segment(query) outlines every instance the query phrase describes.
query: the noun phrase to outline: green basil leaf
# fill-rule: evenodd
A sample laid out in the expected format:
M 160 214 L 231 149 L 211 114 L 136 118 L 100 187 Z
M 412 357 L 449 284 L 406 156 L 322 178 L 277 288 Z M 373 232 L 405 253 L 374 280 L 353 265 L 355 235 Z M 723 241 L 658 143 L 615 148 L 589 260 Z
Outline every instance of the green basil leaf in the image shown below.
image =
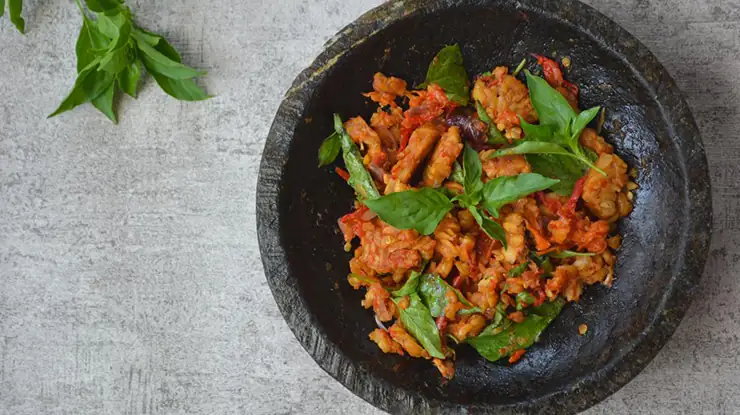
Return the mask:
M 137 30 L 139 37 L 167 57 L 178 63 L 183 63 L 180 55 L 172 45 L 163 37 L 155 33 L 138 28 Z
M 153 77 L 162 90 L 169 95 L 179 100 L 186 101 L 200 101 L 212 98 L 204 91 L 191 79 L 184 79 L 180 80 L 172 79 L 162 75 L 153 72 L 149 72 Z
M 455 161 L 453 165 L 453 169 L 451 173 L 450 178 L 451 180 L 460 184 L 463 184 L 464 182 L 465 177 L 464 172 L 462 167 L 458 161 Z
M 5 10 L 5 0 L 0 0 L 0 17 L 4 16 Z
M 470 146 L 465 146 L 463 154 L 463 168 L 464 176 L 463 185 L 465 192 L 473 206 L 475 205 L 480 201 L 479 193 L 483 186 L 483 183 L 481 179 L 482 173 L 482 162 L 481 164 L 479 153 Z
M 498 223 L 492 220 L 480 212 L 479 212 L 477 208 L 473 206 L 469 206 L 468 209 L 473 216 L 480 227 L 492 239 L 500 241 L 505 248 L 507 248 L 506 233 L 502 226 Z
M 467 106 L 469 101 L 469 81 L 467 73 L 463 65 L 463 57 L 459 45 L 455 44 L 444 48 L 438 53 L 430 65 L 427 74 L 425 82 L 421 87 L 425 88 L 431 84 L 437 84 L 444 90 L 450 100 L 462 106 Z
M 576 181 L 583 176 L 584 170 L 580 162 L 570 156 L 566 157 L 550 154 L 528 154 L 526 158 L 532 169 L 532 172 L 547 177 L 560 179 L 560 182 L 553 185 L 550 189 L 559 195 L 570 196 L 574 188 Z
M 457 312 L 462 315 L 477 313 L 482 311 L 478 308 L 473 306 L 461 292 L 447 283 L 446 281 L 436 274 L 424 274 L 421 278 L 418 287 L 418 291 L 424 303 L 429 309 L 431 316 L 436 318 L 444 314 L 444 310 L 448 303 L 448 301 L 445 295 L 450 290 L 454 292 L 460 302 L 468 308 Z
M 440 335 L 437 326 L 428 308 L 422 302 L 418 294 L 414 293 L 409 295 L 409 306 L 405 309 L 398 307 L 400 321 L 408 332 L 417 340 L 432 357 L 443 359 L 445 358 L 442 348 Z M 400 299 L 394 297 L 393 301 L 397 304 Z
M 126 20 L 121 23 L 120 27 L 117 28 L 116 36 L 112 40 L 109 50 L 113 50 L 121 48 L 129 43 L 129 41 L 131 38 L 132 29 L 133 29 L 131 22 Z M 101 15 L 100 19 L 104 19 L 106 17 Z
M 127 67 L 118 74 L 117 81 L 120 89 L 127 94 L 134 98 L 137 96 L 137 86 L 142 74 L 141 69 L 141 64 L 137 59 L 133 62 L 129 63 Z
M 204 91 L 191 79 L 178 80 L 169 78 L 149 70 L 162 90 L 174 98 L 185 101 L 198 101 L 212 98 Z M 155 49 L 168 58 L 178 63 L 182 62 L 181 57 L 177 51 L 163 37 L 139 28 L 135 30 L 137 39 L 150 45 Z
M 505 144 L 509 144 L 507 139 L 497 127 L 486 111 L 482 104 L 478 101 L 476 101 L 476 110 L 480 120 L 484 122 L 489 128 L 488 140 L 488 144 L 494 145 Z
M 25 21 L 22 17 L 23 1 L 21 0 L 7 0 L 10 20 L 21 34 L 25 34 Z M 4 4 L 2 9 L 4 12 Z
M 508 271 L 508 276 L 511 277 L 517 277 L 519 276 L 529 268 L 529 263 L 528 261 L 523 263 L 518 266 L 513 268 Z
M 174 80 L 182 80 L 189 79 L 207 74 L 206 73 L 186 66 L 170 58 L 153 47 L 143 38 L 140 32 L 134 31 L 132 35 L 136 41 L 136 45 L 141 53 L 140 57 L 148 71 L 161 75 Z
M 76 0 L 83 17 L 83 23 L 76 45 L 77 67 L 78 73 L 95 60 L 96 56 L 93 50 L 100 49 L 98 50 L 106 49 L 108 44 L 110 43 L 110 39 L 103 35 L 95 22 L 89 19 L 78 0 Z
M 334 162 L 338 155 L 341 148 L 341 144 L 339 135 L 335 132 L 332 134 L 323 141 L 319 149 L 318 160 L 319 158 L 319 167 L 325 166 Z
M 377 198 L 365 200 L 366 206 L 375 213 L 385 222 L 398 229 L 414 229 L 425 236 L 433 233 L 439 223 L 453 207 L 452 202 L 443 194 L 439 191 L 431 188 L 424 188 L 417 190 L 409 190 L 390 194 Z M 350 181 L 354 173 L 350 170 Z
M 582 256 L 593 256 L 597 254 L 586 252 L 587 253 L 577 252 L 568 250 L 564 250 L 559 252 L 554 252 L 547 255 L 551 256 L 549 257 L 562 259 L 566 258 Z
M 540 123 L 546 125 L 551 124 L 556 126 L 557 131 L 564 134 L 570 127 L 572 119 L 576 117 L 575 112 L 563 95 L 549 85 L 545 79 L 534 75 L 530 71 L 525 70 L 531 101 L 533 106 L 539 117 Z
M 482 192 L 482 206 L 495 217 L 498 218 L 500 208 L 532 193 L 547 189 L 560 181 L 556 179 L 551 179 L 535 173 L 529 173 L 516 176 L 511 176 L 499 177 L 489 181 L 484 186 Z
M 419 271 L 412 270 L 409 275 L 407 280 L 402 287 L 397 290 L 392 292 L 392 295 L 396 297 L 401 297 L 412 294 L 417 292 L 417 289 L 422 275 Z
M 105 115 L 115 124 L 117 124 L 117 117 L 114 108 L 114 104 L 115 80 L 111 80 L 110 84 L 106 90 L 101 94 L 97 97 L 91 100 L 92 105 Z
M 131 62 L 131 48 L 126 43 L 122 47 L 109 51 L 101 60 L 100 65 L 98 70 L 103 70 L 113 74 L 117 74 L 125 69 Z
M 120 13 L 109 15 L 98 15 L 97 22 L 98 27 L 103 34 L 114 41 L 116 43 L 121 29 L 126 25 L 131 26 L 131 21 L 128 15 Z M 122 29 L 130 34 L 131 30 Z
M 531 124 L 527 122 L 520 116 L 520 125 L 525 135 L 524 140 L 528 141 L 549 142 L 555 142 L 557 145 L 557 138 L 555 134 L 555 127 L 551 125 L 541 124 Z
M 116 12 L 120 9 L 123 2 L 122 0 L 84 0 L 90 10 L 99 13 L 107 13 Z
M 577 155 L 573 154 L 561 146 L 560 145 L 548 142 L 530 141 L 525 141 L 513 147 L 499 150 L 491 155 L 490 158 L 500 157 L 513 155 L 536 154 L 554 154 L 566 156 L 578 159 Z
M 581 112 L 581 113 L 571 120 L 571 125 L 570 129 L 571 133 L 570 144 L 572 146 L 578 146 L 580 136 L 583 131 L 594 118 L 598 115 L 602 108 L 597 106 Z
M 156 48 L 159 50 L 157 47 L 161 41 L 165 41 L 163 37 L 155 33 L 146 30 L 141 28 L 135 28 L 136 35 L 137 39 L 145 42 L 151 46 Z M 176 51 L 177 59 L 160 50 L 164 54 L 174 60 L 181 62 L 179 55 Z M 174 49 L 170 44 L 170 48 Z
M 335 131 L 340 137 L 340 141 L 342 148 L 345 165 L 350 175 L 348 183 L 355 191 L 360 200 L 378 199 L 380 195 L 370 174 L 364 166 L 362 157 L 359 150 L 349 135 L 344 128 L 341 118 L 338 114 L 334 114 L 334 125 Z M 373 208 L 368 205 L 371 210 Z
M 96 71 L 99 62 L 98 58 L 79 73 L 73 89 L 60 105 L 49 117 L 50 118 L 67 111 L 96 98 L 107 90 L 115 76 L 105 71 Z
M 510 355 L 517 350 L 530 347 L 537 340 L 540 335 L 560 313 L 565 303 L 561 298 L 551 302 L 547 302 L 538 307 L 529 308 L 527 318 L 521 323 L 514 323 L 502 331 L 496 334 L 490 334 L 496 331 L 486 329 L 476 337 L 465 340 L 480 354 L 489 361 L 493 362 Z

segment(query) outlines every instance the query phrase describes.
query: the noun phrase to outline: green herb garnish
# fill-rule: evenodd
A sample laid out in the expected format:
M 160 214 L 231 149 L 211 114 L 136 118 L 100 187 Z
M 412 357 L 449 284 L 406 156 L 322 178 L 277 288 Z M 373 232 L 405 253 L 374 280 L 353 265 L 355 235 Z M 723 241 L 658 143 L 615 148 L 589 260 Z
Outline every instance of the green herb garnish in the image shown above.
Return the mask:
M 450 100 L 462 106 L 467 106 L 469 101 L 469 79 L 463 63 L 463 57 L 459 45 L 455 44 L 443 48 L 435 57 L 429 67 L 425 81 L 420 87 L 425 88 L 431 84 L 436 84 L 444 90 Z
M 119 90 L 135 98 L 143 67 L 154 77 L 159 86 L 168 94 L 180 100 L 195 101 L 210 98 L 192 79 L 206 74 L 182 64 L 180 54 L 162 37 L 134 25 L 132 11 L 119 0 L 86 0 L 87 7 L 96 15 L 96 20 L 90 19 L 78 0 L 76 0 L 83 17 L 83 23 L 76 47 L 78 77 L 72 90 L 57 109 L 49 117 L 53 117 L 85 103 L 90 102 L 113 122 L 117 122 L 115 104 Z

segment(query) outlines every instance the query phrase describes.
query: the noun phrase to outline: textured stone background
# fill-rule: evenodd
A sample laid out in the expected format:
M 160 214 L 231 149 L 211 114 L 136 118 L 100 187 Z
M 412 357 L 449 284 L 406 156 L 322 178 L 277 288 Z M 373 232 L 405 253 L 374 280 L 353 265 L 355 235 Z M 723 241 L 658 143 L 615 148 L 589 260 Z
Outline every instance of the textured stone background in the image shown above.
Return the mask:
M 121 124 L 115 127 L 89 106 L 46 121 L 74 81 L 74 44 L 80 24 L 79 13 L 71 0 L 26 1 L 28 34 L 22 38 L 3 17 L 0 28 L 0 414 L 344 414 L 379 413 L 322 372 L 297 343 L 278 312 L 265 281 L 257 249 L 254 195 L 261 150 L 274 112 L 295 75 L 311 61 L 329 37 L 380 0 L 313 0 L 129 1 L 143 26 L 163 33 L 184 53 L 185 62 L 210 71 L 203 83 L 217 97 L 204 103 L 186 104 L 168 98 L 148 80 L 137 103 L 125 98 L 120 107 Z M 740 108 L 740 3 L 736 0 L 588 0 L 590 4 L 623 25 L 658 55 L 686 94 L 703 133 L 714 187 L 715 235 L 703 285 L 675 336 L 642 374 L 608 400 L 592 409 L 588 414 L 639 413 L 738 413 L 740 405 L 740 345 L 738 341 L 740 299 L 740 179 Z

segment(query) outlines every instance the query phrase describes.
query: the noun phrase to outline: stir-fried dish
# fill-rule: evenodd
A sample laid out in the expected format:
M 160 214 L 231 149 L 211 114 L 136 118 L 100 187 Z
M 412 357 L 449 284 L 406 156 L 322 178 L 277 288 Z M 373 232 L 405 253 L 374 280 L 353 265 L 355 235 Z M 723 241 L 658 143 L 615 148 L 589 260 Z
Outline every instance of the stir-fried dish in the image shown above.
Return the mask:
M 539 55 L 531 66 L 544 76 L 540 77 L 525 69 L 526 59 L 512 73 L 503 65 L 476 77 L 471 86 L 458 45 L 445 47 L 433 60 L 421 89 L 411 90 L 404 80 L 377 73 L 366 97 L 379 105 L 370 119 L 334 117 L 335 131 L 319 148 L 320 166 L 331 164 L 341 152 L 345 167 L 334 169 L 356 192 L 354 210 L 338 220 L 348 253 L 355 247 L 347 282 L 366 293 L 361 305 L 373 311 L 378 327 L 368 334 L 383 352 L 431 360 L 447 380 L 454 376 L 455 347 L 471 346 L 491 362 L 507 357 L 510 364 L 520 359 L 567 303 L 579 300 L 585 286 L 599 283 L 610 287 L 614 279 L 615 253 L 620 244 L 615 221 L 631 213 L 635 175 L 600 134 L 604 113 L 601 107 L 579 110 L 579 87 L 565 80 L 559 63 Z M 580 325 L 578 332 L 586 336 L 588 326 Z

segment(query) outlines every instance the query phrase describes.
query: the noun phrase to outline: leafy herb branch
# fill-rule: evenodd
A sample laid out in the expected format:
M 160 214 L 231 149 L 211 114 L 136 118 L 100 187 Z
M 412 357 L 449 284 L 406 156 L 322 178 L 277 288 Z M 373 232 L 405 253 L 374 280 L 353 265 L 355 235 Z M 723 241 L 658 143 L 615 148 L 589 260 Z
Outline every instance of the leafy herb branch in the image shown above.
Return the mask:
M 204 100 L 210 97 L 194 82 L 194 78 L 207 74 L 184 65 L 179 54 L 165 38 L 139 27 L 134 23 L 132 11 L 120 0 L 85 0 L 86 5 L 96 18 L 94 20 L 89 17 L 80 2 L 76 0 L 83 17 L 83 24 L 76 44 L 77 66 L 78 77 L 72 90 L 57 109 L 48 117 L 53 117 L 88 102 L 117 124 L 115 104 L 119 91 L 136 98 L 139 83 L 144 69 L 153 76 L 158 85 L 168 94 L 179 100 L 194 101 Z

